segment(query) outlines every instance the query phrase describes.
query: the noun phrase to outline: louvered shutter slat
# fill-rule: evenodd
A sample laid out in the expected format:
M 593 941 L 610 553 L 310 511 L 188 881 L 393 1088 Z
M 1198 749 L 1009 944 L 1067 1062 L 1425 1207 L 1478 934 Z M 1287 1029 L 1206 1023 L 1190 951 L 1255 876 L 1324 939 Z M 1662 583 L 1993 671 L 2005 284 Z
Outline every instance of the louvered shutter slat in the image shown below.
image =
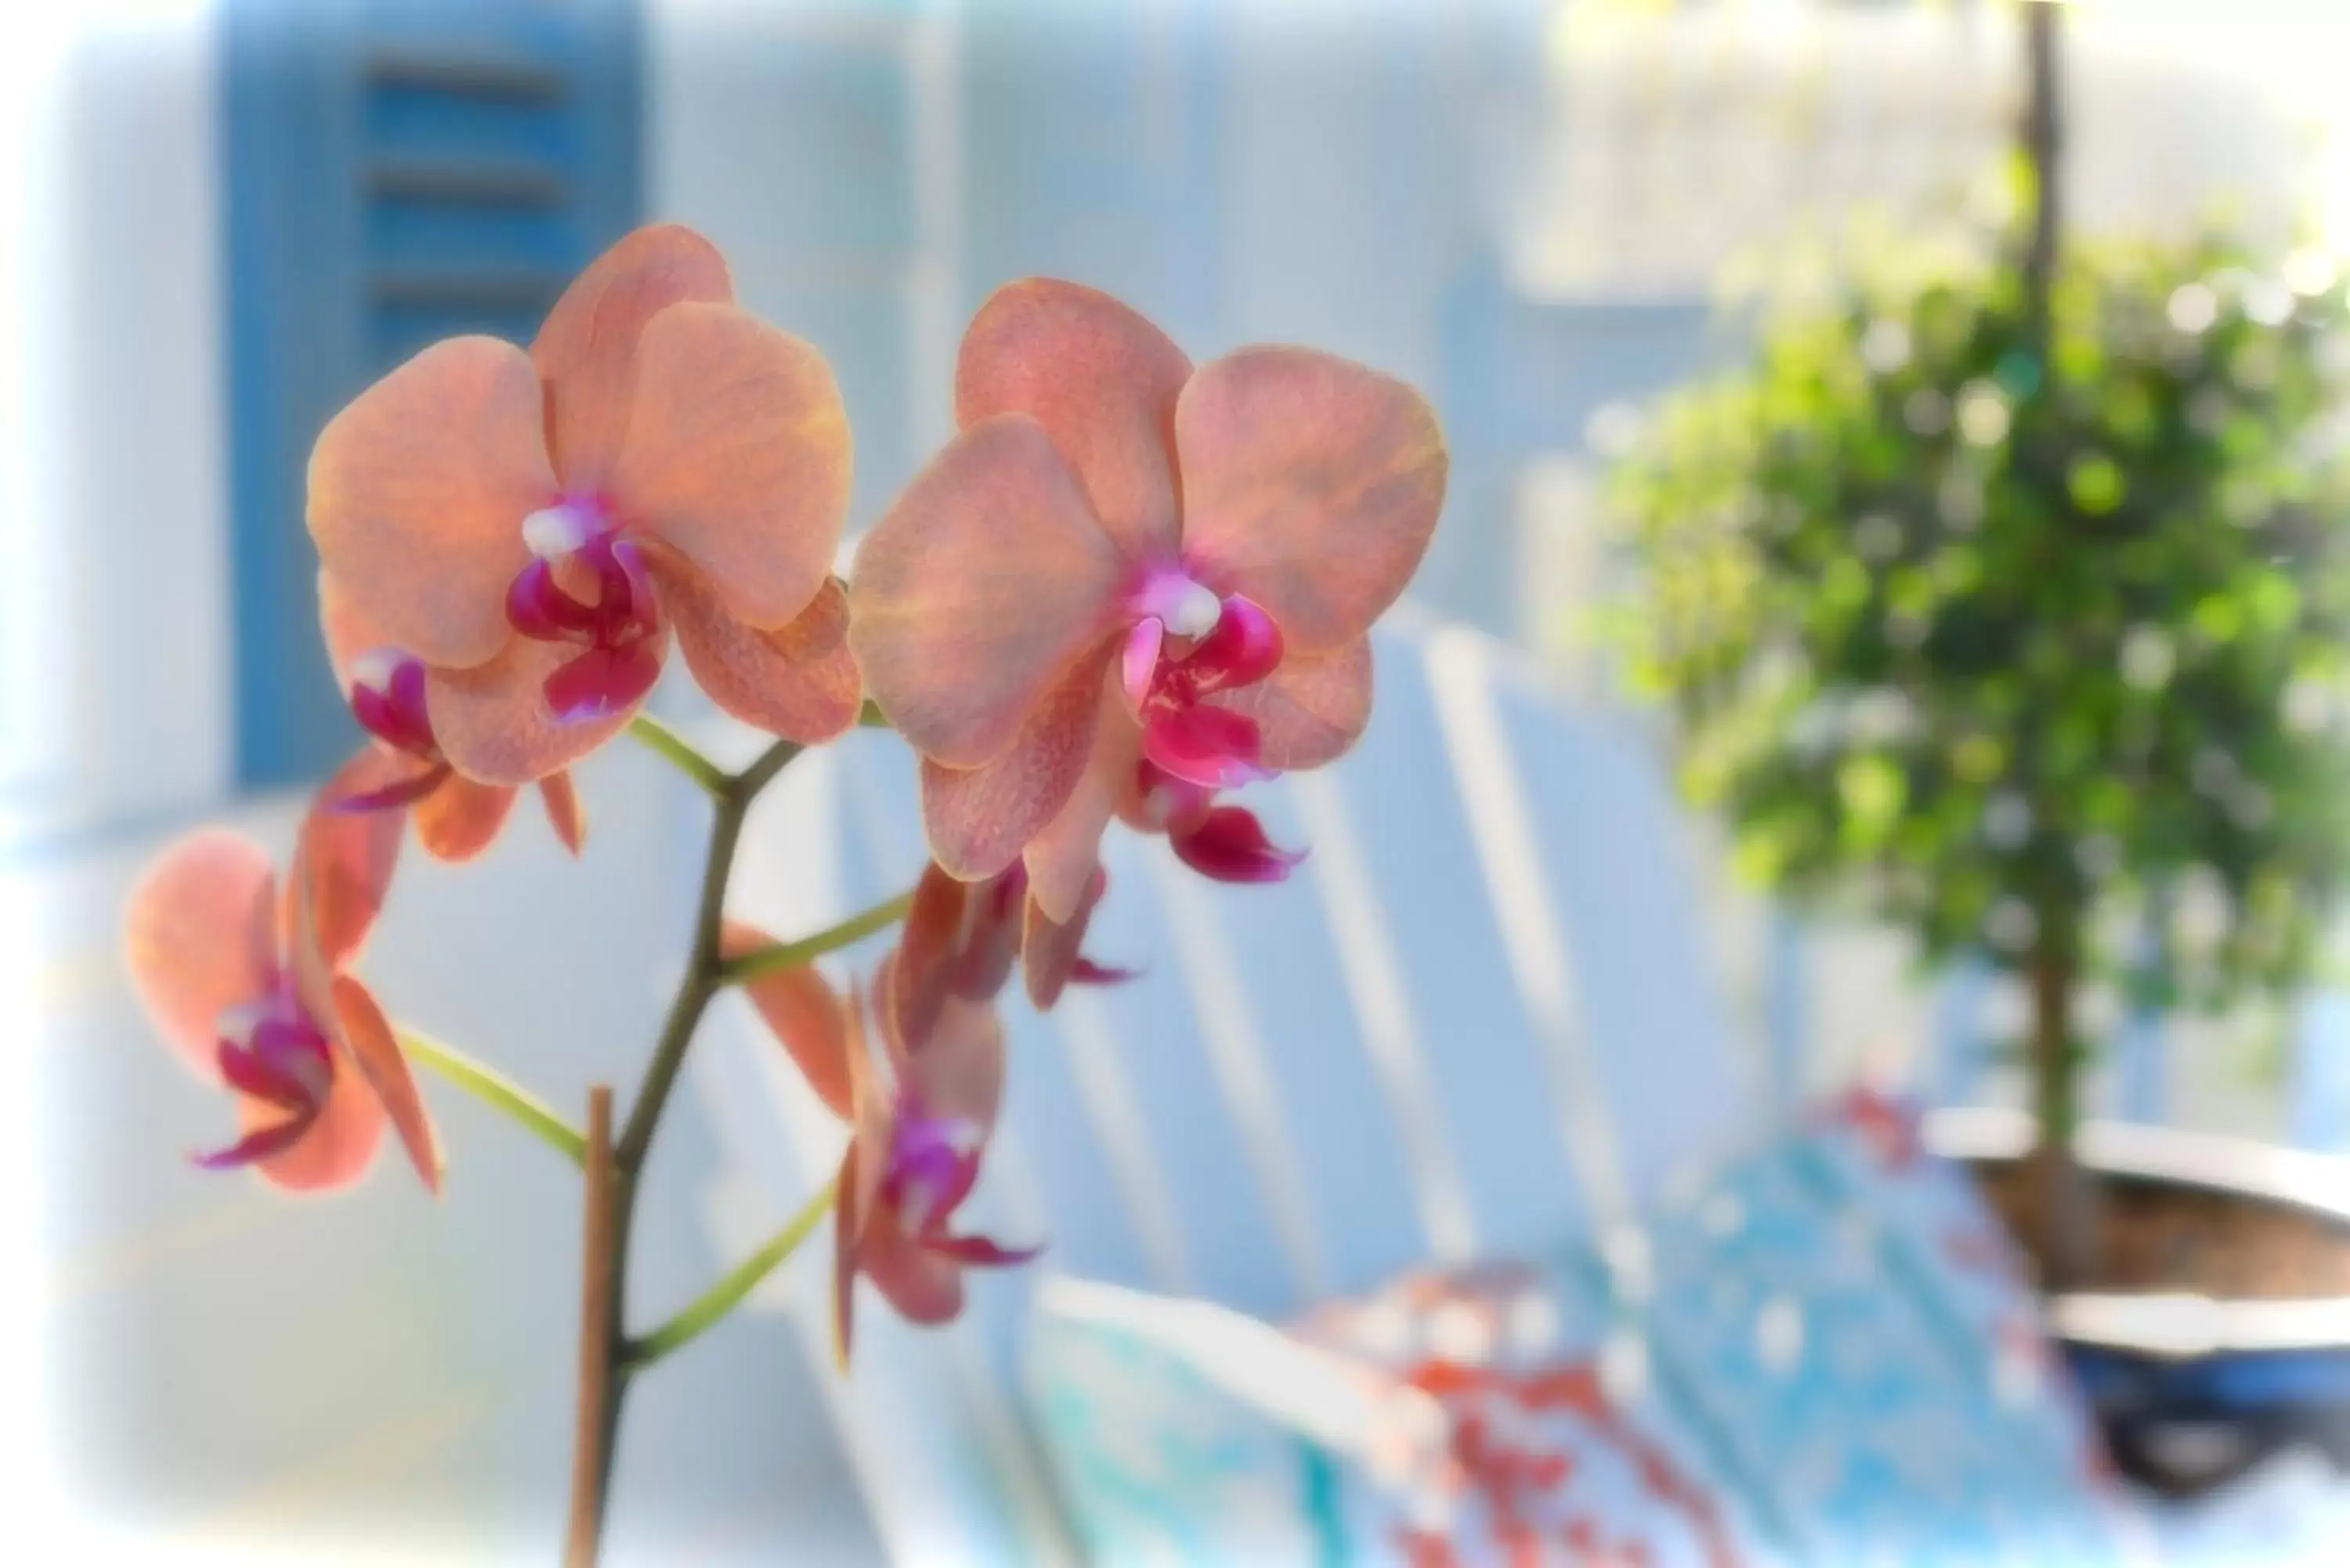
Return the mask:
M 525 344 L 568 279 L 637 218 L 636 26 L 629 0 L 241 0 L 231 8 L 230 161 L 234 328 L 240 774 L 248 786 L 317 779 L 357 741 L 318 653 L 310 594 L 314 562 L 301 520 L 303 467 L 317 428 L 366 384 L 437 338 L 481 331 Z

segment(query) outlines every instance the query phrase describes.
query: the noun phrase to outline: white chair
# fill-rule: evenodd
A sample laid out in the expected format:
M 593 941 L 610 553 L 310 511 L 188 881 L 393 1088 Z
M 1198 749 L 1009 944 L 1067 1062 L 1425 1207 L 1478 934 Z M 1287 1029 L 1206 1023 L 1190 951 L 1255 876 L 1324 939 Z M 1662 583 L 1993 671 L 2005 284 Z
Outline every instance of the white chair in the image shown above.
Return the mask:
M 1247 792 L 1278 840 L 1312 846 L 1306 867 L 1276 888 L 1219 888 L 1180 867 L 1162 842 L 1113 830 L 1109 891 L 1088 945 L 1106 960 L 1147 969 L 1129 985 L 1074 992 L 1046 1018 L 1007 1002 L 1013 1058 L 1004 1126 L 972 1217 L 1009 1241 L 1050 1241 L 1039 1269 L 1209 1299 L 1274 1317 L 1423 1261 L 1560 1245 L 1607 1222 L 1762 1121 L 1758 1052 L 1737 1039 L 1715 981 L 1669 793 L 1627 729 L 1565 710 L 1487 639 L 1406 620 L 1377 639 L 1377 706 L 1362 745 L 1340 765 Z M 860 1314 L 858 1363 L 828 1409 L 880 1540 L 901 1563 L 1027 1564 L 1069 1556 L 1019 1409 L 1014 1375 L 1031 1280 L 1016 1273 L 980 1281 L 965 1320 L 946 1332 L 909 1329 L 871 1299 Z M 868 732 L 793 767 L 747 836 L 737 907 L 783 931 L 812 929 L 908 886 L 923 864 L 910 758 L 895 737 Z M 744 1251 L 831 1172 L 840 1134 L 739 1010 L 694 1057 L 726 1167 L 709 1195 L 720 1256 Z M 806 1267 L 773 1293 L 817 1358 L 828 1354 L 822 1270 Z

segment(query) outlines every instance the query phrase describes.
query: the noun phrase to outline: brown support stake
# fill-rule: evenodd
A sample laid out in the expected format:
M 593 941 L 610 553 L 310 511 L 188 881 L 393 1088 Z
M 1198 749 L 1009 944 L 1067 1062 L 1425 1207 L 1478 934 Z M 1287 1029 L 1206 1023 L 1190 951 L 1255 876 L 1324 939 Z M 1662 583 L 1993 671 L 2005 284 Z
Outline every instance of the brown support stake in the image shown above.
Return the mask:
M 609 1438 L 607 1417 L 610 1396 L 613 1292 L 612 1263 L 615 1172 L 611 1158 L 613 1093 L 608 1085 L 590 1087 L 587 1125 L 578 1397 L 565 1568 L 593 1568 L 598 1557 L 607 1466 L 603 1450 Z

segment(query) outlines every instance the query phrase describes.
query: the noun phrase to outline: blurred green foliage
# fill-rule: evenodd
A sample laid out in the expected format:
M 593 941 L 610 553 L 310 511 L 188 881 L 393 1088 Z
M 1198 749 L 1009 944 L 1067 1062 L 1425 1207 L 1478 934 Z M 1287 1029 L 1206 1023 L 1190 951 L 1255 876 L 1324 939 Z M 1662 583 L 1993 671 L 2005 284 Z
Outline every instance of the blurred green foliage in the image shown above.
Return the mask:
M 1602 617 L 1636 690 L 1669 705 L 1689 794 L 1728 817 L 1741 870 L 1804 907 L 1871 916 L 1913 929 L 1929 961 L 1972 951 L 2010 971 L 2053 959 L 2075 983 L 2106 979 L 2160 1005 L 2212 1008 L 2270 994 L 2307 976 L 2350 853 L 2350 472 L 2341 396 L 2350 368 L 2344 287 L 2316 252 L 2261 265 L 2223 237 L 2187 244 L 2070 247 L 2056 275 L 2045 355 L 2035 343 L 2018 273 L 2002 261 L 1880 250 L 1827 302 L 1763 310 L 1752 368 L 1676 393 L 1656 409 L 1613 477 L 1610 510 L 1640 585 Z

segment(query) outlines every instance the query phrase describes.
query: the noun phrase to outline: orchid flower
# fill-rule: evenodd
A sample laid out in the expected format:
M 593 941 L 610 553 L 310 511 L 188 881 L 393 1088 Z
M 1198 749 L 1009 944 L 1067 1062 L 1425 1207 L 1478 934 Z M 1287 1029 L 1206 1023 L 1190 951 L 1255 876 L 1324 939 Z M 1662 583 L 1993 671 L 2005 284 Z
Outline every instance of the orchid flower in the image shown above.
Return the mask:
M 922 813 L 934 859 L 958 878 L 985 881 L 1024 858 L 1032 898 L 1045 919 L 1069 921 L 1089 888 L 1102 834 L 1145 757 L 1167 774 L 1212 789 L 1336 759 L 1360 735 L 1371 701 L 1367 629 L 1400 594 L 1425 553 L 1440 507 L 1447 466 L 1443 440 L 1426 401 L 1403 383 L 1326 354 L 1289 347 L 1247 347 L 1195 369 L 1171 341 L 1127 306 L 1075 284 L 1035 279 L 1008 286 L 985 302 L 963 338 L 957 373 L 958 434 L 860 545 L 851 586 L 851 643 L 872 700 L 921 756 Z
M 383 749 L 409 763 L 409 772 L 390 784 L 331 804 L 345 812 L 408 808 L 419 842 L 435 858 L 453 864 L 470 860 L 484 851 L 502 829 L 517 793 L 514 786 L 480 784 L 455 772 L 433 733 L 425 699 L 426 674 L 422 662 L 390 645 L 330 575 L 320 572 L 318 587 L 322 628 L 332 667 L 356 720 Z M 585 821 L 568 771 L 557 770 L 536 781 L 549 823 L 567 849 L 576 857 L 584 843 Z
M 1097 962 L 1080 951 L 1094 910 L 1107 891 L 1107 874 L 1097 869 L 1086 895 L 1068 921 L 1052 921 L 1028 895 L 1024 867 L 1017 862 L 998 876 L 982 883 L 961 882 L 934 863 L 926 867 L 915 890 L 891 969 L 892 988 L 886 1000 L 905 1036 L 919 1039 L 931 1030 L 948 999 L 976 1002 L 991 1002 L 1006 984 L 1014 957 L 1020 961 L 1029 1001 L 1040 1011 L 1052 1007 L 1068 983 L 1107 984 L 1132 979 L 1135 971 Z
M 392 1030 L 366 985 L 348 971 L 374 921 L 397 857 L 400 828 L 396 815 L 354 815 L 318 806 L 304 823 L 287 886 L 281 893 L 267 853 L 234 831 L 202 828 L 168 847 L 132 890 L 126 913 L 126 948 L 133 986 L 163 1041 L 199 1077 L 234 1094 L 241 1135 L 226 1147 L 196 1158 L 206 1169 L 253 1168 L 274 1186 L 291 1190 L 330 1189 L 356 1181 L 370 1163 L 388 1116 L 428 1189 L 438 1190 L 441 1163 L 421 1098 Z M 396 763 L 372 750 L 347 765 L 331 788 L 348 794 L 388 786 Z
M 484 336 L 458 337 L 429 347 L 361 394 L 322 431 L 309 466 L 308 524 L 326 571 L 385 642 L 421 666 L 423 732 L 455 772 L 480 784 L 515 785 L 546 778 L 595 749 L 626 723 L 658 679 L 673 631 L 694 678 L 723 710 L 753 725 L 804 742 L 827 739 L 853 723 L 860 694 L 845 641 L 846 598 L 830 574 L 849 483 L 849 434 L 833 376 L 815 348 L 734 307 L 726 265 L 704 239 L 673 224 L 635 232 L 590 265 L 557 301 L 529 351 Z
M 744 983 L 746 996 L 786 1049 L 817 1097 L 851 1129 L 835 1191 L 837 1346 L 845 1364 L 851 1337 L 853 1282 L 863 1272 L 910 1321 L 931 1324 L 953 1319 L 962 1307 L 962 1269 L 1022 1263 L 1036 1254 L 951 1229 L 957 1211 L 972 1189 L 1000 1107 L 1004 1071 L 1003 1039 L 992 1002 L 946 993 L 923 1033 L 910 1035 L 900 1026 L 893 953 L 875 973 L 872 1027 L 862 995 L 843 999 L 813 966 L 783 971 Z M 769 941 L 756 928 L 729 921 L 723 944 L 731 954 L 756 950 Z M 877 1060 L 873 1040 L 877 1028 L 882 1050 Z
M 845 1056 L 848 1070 L 851 1140 L 839 1170 L 836 1218 L 835 1311 L 837 1357 L 846 1365 L 853 1340 L 853 1282 L 859 1272 L 869 1278 L 899 1314 L 918 1324 L 944 1324 L 961 1314 L 965 1268 L 1013 1266 L 1032 1260 L 1041 1248 L 1008 1248 L 990 1239 L 951 1230 L 955 1214 L 974 1187 L 1001 1104 L 1004 1067 L 1003 1033 L 992 1004 L 949 998 L 928 1035 L 910 1040 L 899 1032 L 888 1003 L 889 963 L 886 960 L 874 987 L 883 1002 L 874 1010 L 884 1059 L 874 1059 L 861 1000 L 853 997 L 846 1012 Z

